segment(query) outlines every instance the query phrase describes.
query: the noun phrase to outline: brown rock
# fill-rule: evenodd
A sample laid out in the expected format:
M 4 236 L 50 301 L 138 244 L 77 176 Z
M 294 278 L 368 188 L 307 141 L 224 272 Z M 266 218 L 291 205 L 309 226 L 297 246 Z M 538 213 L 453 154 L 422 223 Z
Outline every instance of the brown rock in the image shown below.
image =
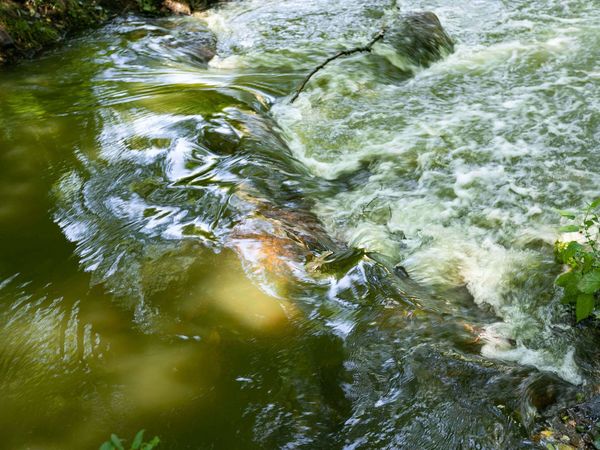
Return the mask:
M 167 9 L 173 13 L 183 15 L 191 15 L 192 12 L 190 6 L 185 2 L 173 0 L 165 0 L 164 5 Z

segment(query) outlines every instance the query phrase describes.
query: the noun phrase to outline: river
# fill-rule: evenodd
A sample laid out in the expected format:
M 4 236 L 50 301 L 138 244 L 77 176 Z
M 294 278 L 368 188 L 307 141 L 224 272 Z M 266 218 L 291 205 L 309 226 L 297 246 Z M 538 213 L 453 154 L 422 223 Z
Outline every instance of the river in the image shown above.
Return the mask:
M 433 10 L 455 42 L 455 52 L 427 68 L 415 67 L 381 47 L 331 63 L 311 80 L 296 102 L 289 103 L 294 90 L 309 71 L 334 52 L 366 43 L 396 12 L 387 0 L 247 0 L 225 4 L 198 17 L 120 18 L 37 58 L 0 71 L 0 449 L 95 449 L 113 433 L 129 439 L 141 428 L 161 439 L 160 449 L 342 448 L 497 449 L 536 448 L 534 437 L 544 420 L 593 391 L 600 381 L 598 333 L 576 325 L 553 284 L 561 270 L 552 253 L 561 220 L 556 210 L 581 207 L 600 193 L 600 5 L 595 0 L 475 1 L 397 1 L 400 12 Z M 203 50 L 216 40 L 216 58 Z

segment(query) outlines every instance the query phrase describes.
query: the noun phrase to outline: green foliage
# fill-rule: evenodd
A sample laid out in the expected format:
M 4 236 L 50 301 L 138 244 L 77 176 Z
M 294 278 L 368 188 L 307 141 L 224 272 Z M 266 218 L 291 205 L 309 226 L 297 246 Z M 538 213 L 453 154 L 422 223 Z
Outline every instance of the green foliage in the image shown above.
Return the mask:
M 128 450 L 151 450 L 156 449 L 160 441 L 158 437 L 156 436 L 148 442 L 144 442 L 143 438 L 145 430 L 141 429 L 135 436 Z M 99 448 L 99 450 L 126 450 L 126 449 L 123 443 L 124 441 L 115 434 L 111 434 L 110 439 L 102 444 Z
M 136 0 L 137 3 L 140 10 L 140 11 L 151 14 L 157 14 L 161 6 L 161 2 L 156 0 Z
M 38 50 L 61 40 L 67 32 L 86 29 L 105 20 L 107 16 L 105 9 L 99 4 L 99 0 L 82 1 L 78 0 L 30 0 L 26 2 L 0 2 L 0 27 L 15 41 L 16 51 L 27 53 Z
M 13 61 L 16 57 L 29 55 L 59 42 L 67 35 L 71 33 L 92 28 L 102 23 L 112 15 L 117 14 L 128 9 L 132 9 L 151 15 L 161 14 L 162 0 L 46 0 L 6 1 L 0 0 L 0 30 L 4 31 L 14 42 L 14 46 L 0 49 L 0 64 L 6 61 Z
M 566 304 L 574 304 L 576 316 L 578 322 L 594 314 L 600 318 L 600 311 L 598 306 L 600 294 L 600 198 L 590 204 L 583 213 L 583 219 L 577 220 L 580 214 L 570 211 L 560 211 L 561 216 L 575 223 L 561 227 L 560 232 L 579 232 L 583 238 L 583 244 L 576 241 L 563 242 L 559 240 L 555 246 L 556 257 L 559 262 L 568 266 L 568 270 L 559 276 L 555 280 L 556 285 L 563 288 L 563 295 L 562 302 Z

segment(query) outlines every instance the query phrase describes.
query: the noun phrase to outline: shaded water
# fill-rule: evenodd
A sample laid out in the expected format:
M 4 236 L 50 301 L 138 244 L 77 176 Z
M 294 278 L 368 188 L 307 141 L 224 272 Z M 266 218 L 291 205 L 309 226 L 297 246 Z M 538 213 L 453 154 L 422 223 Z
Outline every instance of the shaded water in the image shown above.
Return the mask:
M 308 70 L 337 49 L 366 41 L 391 12 L 386 1 L 248 1 L 231 3 L 200 18 L 124 18 L 43 57 L 0 73 L 0 382 L 1 448 L 95 448 L 112 432 L 129 437 L 142 427 L 162 438 L 161 448 L 528 448 L 537 423 L 598 383 L 593 332 L 574 330 L 551 284 L 558 271 L 552 256 L 558 208 L 579 206 L 600 192 L 598 147 L 600 13 L 593 1 L 475 2 L 458 7 L 455 2 L 411 3 L 410 8 L 434 10 L 457 42 L 456 53 L 427 69 L 410 68 L 382 49 L 335 63 L 318 75 L 292 107 L 287 97 Z M 218 56 L 208 64 L 205 49 L 216 36 Z M 394 267 L 405 266 L 410 278 Z

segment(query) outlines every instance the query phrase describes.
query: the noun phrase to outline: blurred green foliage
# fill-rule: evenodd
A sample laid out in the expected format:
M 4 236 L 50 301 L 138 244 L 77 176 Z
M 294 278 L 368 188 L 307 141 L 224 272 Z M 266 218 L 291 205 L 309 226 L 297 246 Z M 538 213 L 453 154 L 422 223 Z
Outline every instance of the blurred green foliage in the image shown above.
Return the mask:
M 145 430 L 141 429 L 136 435 L 132 441 L 129 447 L 125 447 L 124 440 L 120 438 L 115 434 L 112 434 L 109 440 L 103 443 L 99 448 L 99 450 L 153 450 L 159 445 L 160 439 L 156 436 L 149 441 L 144 443 L 144 436 Z
M 575 305 L 576 318 L 578 322 L 593 314 L 600 318 L 600 312 L 598 308 L 598 300 L 600 293 L 600 199 L 597 199 L 588 206 L 582 214 L 570 211 L 560 211 L 561 215 L 574 223 L 562 227 L 560 231 L 569 233 L 576 232 L 581 235 L 582 240 L 558 241 L 555 245 L 555 253 L 558 261 L 568 266 L 568 270 L 560 275 L 556 280 L 556 285 L 563 288 L 562 303 Z

